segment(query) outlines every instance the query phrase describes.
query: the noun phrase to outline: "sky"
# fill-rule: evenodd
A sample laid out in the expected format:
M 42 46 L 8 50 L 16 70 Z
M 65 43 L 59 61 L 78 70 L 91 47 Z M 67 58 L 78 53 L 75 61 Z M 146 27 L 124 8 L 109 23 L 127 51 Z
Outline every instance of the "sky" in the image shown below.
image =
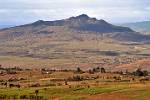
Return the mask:
M 86 14 L 90 16 L 91 17 L 95 17 L 98 19 L 103 19 L 111 23 L 124 23 L 131 22 L 146 21 L 150 20 L 150 0 L 0 0 L 0 26 L 3 25 L 19 25 L 33 22 L 39 20 L 53 20 L 64 19 L 72 16 L 76 16 L 82 14 Z

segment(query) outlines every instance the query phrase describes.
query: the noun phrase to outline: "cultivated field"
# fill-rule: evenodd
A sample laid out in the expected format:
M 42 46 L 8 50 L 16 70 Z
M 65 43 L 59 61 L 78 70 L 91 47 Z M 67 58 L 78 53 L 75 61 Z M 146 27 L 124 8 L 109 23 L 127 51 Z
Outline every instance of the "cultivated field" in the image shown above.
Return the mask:
M 117 84 L 113 86 L 106 85 L 102 85 L 98 87 L 94 87 L 86 88 L 82 87 L 78 88 L 76 87 L 72 88 L 64 87 L 55 87 L 37 88 L 31 88 L 19 89 L 15 88 L 11 89 L 0 89 L 1 93 L 0 94 L 2 96 L 6 96 L 9 98 L 13 99 L 17 98 L 16 99 L 20 96 L 22 99 L 26 99 L 31 98 L 35 96 L 35 90 L 39 90 L 39 92 L 38 96 L 42 98 L 41 100 L 149 100 L 150 98 L 149 93 L 150 95 L 150 88 L 148 84 L 148 83 L 146 84 L 132 84 L 132 86 L 130 86 L 127 84 L 119 85 Z M 137 90 L 137 86 L 138 88 Z
M 135 76 L 131 74 L 115 72 L 97 72 L 98 68 L 90 72 L 88 71 L 84 71 L 77 69 L 77 71 L 75 70 L 59 70 L 37 69 L 24 69 L 16 68 L 10 69 L 8 68 L 6 72 L 1 73 L 0 80 L 1 84 L 0 85 L 0 99 L 17 99 L 22 100 L 26 99 L 37 100 L 149 100 L 150 98 L 150 77 L 148 76 Z M 1 70 L 5 70 L 1 66 Z

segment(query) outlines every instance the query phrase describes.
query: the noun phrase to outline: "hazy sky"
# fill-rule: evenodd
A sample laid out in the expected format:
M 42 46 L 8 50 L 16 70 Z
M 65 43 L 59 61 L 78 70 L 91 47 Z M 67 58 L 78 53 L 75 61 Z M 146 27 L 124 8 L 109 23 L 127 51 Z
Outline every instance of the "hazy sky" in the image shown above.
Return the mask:
M 150 0 L 0 0 L 0 25 L 5 24 L 23 24 L 31 22 L 38 20 L 54 20 L 58 19 L 67 18 L 71 16 L 74 16 L 82 14 L 87 14 L 91 17 L 95 17 L 99 19 L 103 19 L 113 23 L 117 23 L 132 22 L 139 21 L 150 20 Z

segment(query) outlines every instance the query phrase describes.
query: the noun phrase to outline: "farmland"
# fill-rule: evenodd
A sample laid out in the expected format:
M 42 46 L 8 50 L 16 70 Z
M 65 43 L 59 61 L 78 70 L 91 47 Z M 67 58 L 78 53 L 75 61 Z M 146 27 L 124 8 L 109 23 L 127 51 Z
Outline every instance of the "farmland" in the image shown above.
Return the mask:
M 107 99 L 108 100 L 120 100 L 121 98 L 125 98 L 122 100 L 149 100 L 150 86 L 150 77 L 143 77 L 118 73 L 113 72 L 106 72 L 104 73 L 95 71 L 94 73 L 77 69 L 77 73 L 76 70 L 59 70 L 37 69 L 23 69 L 15 68 L 11 69 L 7 68 L 9 69 L 7 73 L 5 72 L 1 73 L 0 79 L 1 83 L 0 88 L 0 98 L 3 99 L 25 99 L 52 100 L 92 100 L 93 97 L 94 99 L 95 100 L 99 100 L 101 97 L 101 100 L 105 100 L 106 97 Z

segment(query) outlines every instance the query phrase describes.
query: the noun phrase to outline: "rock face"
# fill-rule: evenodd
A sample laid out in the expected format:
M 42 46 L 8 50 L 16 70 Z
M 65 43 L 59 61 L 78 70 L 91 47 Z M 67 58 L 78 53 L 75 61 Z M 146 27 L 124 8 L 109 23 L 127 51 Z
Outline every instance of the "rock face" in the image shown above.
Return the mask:
M 101 34 L 113 39 L 121 41 L 132 41 L 137 42 L 144 41 L 148 41 L 150 40 L 150 36 L 148 36 L 142 35 L 138 33 L 127 27 L 117 26 L 113 25 L 109 23 L 104 20 L 99 20 L 95 18 L 91 18 L 85 14 L 83 14 L 75 17 L 71 17 L 67 19 L 52 21 L 46 21 L 40 20 L 33 23 L 19 26 L 10 28 L 8 28 L 0 30 L 0 36 L 1 39 L 15 37 L 22 36 L 26 34 L 44 34 L 61 33 L 74 33 L 71 31 L 75 31 L 76 33 L 80 32 L 85 33 L 89 32 L 92 34 L 96 33 Z

